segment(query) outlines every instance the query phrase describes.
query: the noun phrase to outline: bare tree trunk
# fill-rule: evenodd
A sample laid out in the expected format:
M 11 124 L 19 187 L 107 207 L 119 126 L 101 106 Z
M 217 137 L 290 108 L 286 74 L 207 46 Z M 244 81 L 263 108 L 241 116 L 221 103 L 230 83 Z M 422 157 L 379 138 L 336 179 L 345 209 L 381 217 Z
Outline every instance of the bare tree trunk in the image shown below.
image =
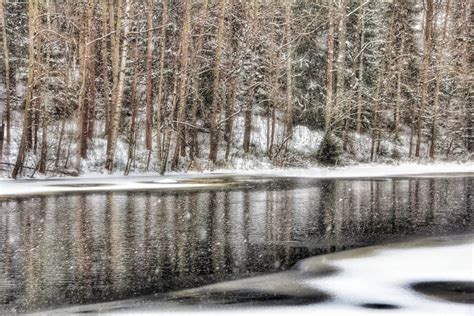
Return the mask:
M 244 124 L 244 131 L 243 148 L 246 153 L 249 153 L 250 149 L 251 136 L 252 124 L 252 115 L 254 98 L 254 94 L 253 79 L 251 82 L 251 86 L 248 99 L 247 104 L 245 107 Z M 252 79 L 254 75 L 255 74 L 252 74 Z
M 293 131 L 293 81 L 292 61 L 293 50 L 292 46 L 291 31 L 292 8 L 293 0 L 286 0 L 285 11 L 285 33 L 287 53 L 286 62 L 286 121 L 286 137 L 292 137 Z
M 380 68 L 378 76 L 376 91 L 374 99 L 373 109 L 372 113 L 373 117 L 373 122 L 371 140 L 371 161 L 376 161 L 376 154 L 378 153 L 377 149 L 378 145 L 376 144 L 380 143 L 380 120 L 381 122 L 380 113 L 380 87 L 382 78 L 381 77 L 383 72 Z
M 90 83 L 89 81 L 88 83 L 90 66 L 89 64 L 90 54 L 90 46 L 88 43 L 91 37 L 92 19 L 93 9 L 91 4 L 84 4 L 87 5 L 84 21 L 80 35 L 79 52 L 80 76 L 79 107 L 78 106 L 77 116 L 76 135 L 79 150 L 76 156 L 76 168 L 78 173 L 80 173 L 81 159 L 87 159 L 88 140 L 87 137 L 88 133 L 89 113 L 89 103 L 87 99 L 87 94 Z
M 102 58 L 102 65 L 103 87 L 103 96 L 105 120 L 105 124 L 104 135 L 106 135 L 109 127 L 110 117 L 110 88 L 109 77 L 108 64 L 109 66 L 108 57 L 109 52 L 107 42 L 108 37 L 107 35 L 109 30 L 108 25 L 108 18 L 109 20 L 108 11 L 108 0 L 102 0 L 102 36 L 104 37 L 101 42 Z
M 411 112 L 410 133 L 409 146 L 409 150 L 408 157 L 411 158 L 412 158 L 413 154 L 413 150 L 415 131 L 415 109 L 413 106 Z
M 244 114 L 244 127 L 243 148 L 245 153 L 249 153 L 250 149 L 251 138 L 252 124 L 253 108 L 253 104 L 255 101 L 255 79 L 257 71 L 255 65 L 251 65 L 252 71 L 250 74 L 250 79 L 248 97 L 247 103 L 245 107 Z M 258 10 L 258 5 L 255 0 L 252 3 L 253 9 L 250 15 L 251 31 L 254 32 L 257 28 L 256 22 Z M 251 53 L 251 59 L 254 55 L 253 51 Z M 250 62 L 254 63 L 253 58 Z M 250 36 L 254 36 L 254 34 L 250 34 Z
M 156 134 L 157 150 L 157 161 L 161 161 L 162 157 L 162 140 L 161 142 L 162 135 L 161 131 L 162 123 L 162 115 L 164 100 L 165 83 L 164 76 L 164 70 L 166 46 L 166 28 L 168 21 L 168 11 L 167 0 L 162 0 L 162 18 L 161 33 L 160 62 L 159 71 L 158 94 L 157 98 L 156 119 L 156 128 L 157 136 Z
M 430 68 L 432 52 L 432 40 L 433 18 L 434 17 L 433 10 L 433 0 L 426 0 L 426 5 L 424 33 L 424 45 L 423 60 L 421 78 L 421 101 L 419 105 L 417 122 L 416 129 L 417 137 L 415 153 L 415 157 L 420 157 L 421 141 L 422 136 L 423 120 L 423 116 L 424 112 L 428 107 L 428 92 L 429 86 Z
M 395 136 L 396 140 L 399 137 L 401 109 L 401 96 L 402 90 L 401 92 L 402 82 L 402 74 L 403 70 L 402 63 L 399 59 L 398 63 L 397 78 L 397 89 L 396 102 L 394 116 L 394 122 Z M 404 48 L 405 38 L 404 35 L 401 40 L 401 44 L 399 54 L 399 56 L 403 56 L 404 52 Z M 404 57 L 399 57 L 402 58 Z
M 279 80 L 281 73 L 281 58 L 280 54 L 277 50 L 274 55 L 275 60 L 273 64 L 273 70 L 274 74 L 272 80 L 273 95 L 272 100 L 272 106 L 268 114 L 271 121 L 269 133 L 269 135 L 267 138 L 268 146 L 267 150 L 267 154 L 270 159 L 273 159 L 275 142 L 276 120 L 277 122 L 276 111 L 280 107 L 281 99 L 279 93 L 280 93 L 279 88 Z
M 204 24 L 208 19 L 208 0 L 203 0 L 203 17 L 201 21 L 201 28 L 198 32 L 198 37 L 197 42 L 194 49 L 195 52 L 193 58 L 194 59 L 193 63 L 194 67 L 191 71 L 192 93 L 191 110 L 191 122 L 192 126 L 196 126 L 197 120 L 197 116 L 198 106 L 202 104 L 202 98 L 199 92 L 199 73 L 201 69 L 202 61 L 201 51 L 202 49 L 205 32 Z M 197 132 L 194 128 L 190 130 L 189 137 L 191 138 L 189 154 L 189 158 L 192 160 L 199 155 L 198 150 L 197 136 Z
M 32 141 L 30 144 L 30 149 L 33 149 L 33 153 L 36 155 L 37 151 L 38 141 L 38 134 L 40 118 L 40 111 L 39 107 L 41 103 L 41 94 L 40 92 L 38 98 L 32 100 L 31 109 L 32 107 L 32 120 L 31 124 L 32 132 Z M 41 55 L 37 57 L 37 62 L 42 60 L 41 59 Z M 34 82 L 35 87 L 36 86 L 36 82 Z
M 42 111 L 42 116 L 41 120 L 42 124 L 42 133 L 41 150 L 39 167 L 38 171 L 43 174 L 45 174 L 47 169 L 47 165 L 48 145 L 48 120 L 46 112 L 46 107 L 43 102 Z
M 96 108 L 96 99 L 97 95 L 96 82 L 95 83 L 96 77 L 96 68 L 97 64 L 95 58 L 96 53 L 94 44 L 91 45 L 89 52 L 90 53 L 88 63 L 89 70 L 88 72 L 89 78 L 87 104 L 88 102 L 88 113 L 87 118 L 88 116 L 87 131 L 87 138 L 90 143 L 93 139 L 95 130 Z
M 2 162 L 3 156 L 4 138 L 5 123 L 2 121 L 0 125 L 0 162 Z
M 146 63 L 146 108 L 145 131 L 145 146 L 148 151 L 152 151 L 152 139 L 153 117 L 153 108 L 152 79 L 153 57 L 153 52 L 154 48 L 153 43 L 153 0 L 148 0 L 147 13 L 147 40 Z
M 235 107 L 237 91 L 236 86 L 237 79 L 235 77 L 231 80 L 230 87 L 230 94 L 229 98 L 227 102 L 228 103 L 226 108 L 227 110 L 226 116 L 227 120 L 225 124 L 225 134 L 224 136 L 226 143 L 225 160 L 228 161 L 231 149 L 232 139 L 233 123 L 233 119 L 232 117 Z
M 178 121 L 176 135 L 177 134 L 175 151 L 173 159 L 172 168 L 175 169 L 178 164 L 180 155 L 185 156 L 184 148 L 185 142 L 185 125 L 183 124 L 186 120 L 187 92 L 189 53 L 189 43 L 190 27 L 191 9 L 192 5 L 191 0 L 185 0 L 185 13 L 184 13 L 180 47 L 181 52 L 180 61 L 180 73 L 179 96 L 179 104 L 177 120 Z
M 30 0 L 28 3 L 28 23 L 29 27 L 28 34 L 28 73 L 26 97 L 23 115 L 23 121 L 22 134 L 15 164 L 12 173 L 12 178 L 17 178 L 22 169 L 24 162 L 28 145 L 28 140 L 30 132 L 31 117 L 30 119 L 31 111 L 31 105 L 33 96 L 35 68 L 35 40 L 38 4 L 37 0 Z
M 232 55 L 234 58 L 230 63 L 229 69 L 231 69 L 232 75 L 227 88 L 230 92 L 227 98 L 226 111 L 226 119 L 224 133 L 224 139 L 226 143 L 225 157 L 225 161 L 228 161 L 231 152 L 233 137 L 234 113 L 236 109 L 236 105 L 239 80 L 241 71 L 241 59 L 240 42 L 234 39 L 230 44 Z M 236 38 L 242 30 L 237 17 L 234 17 L 230 25 L 230 38 Z M 238 10 L 239 0 L 232 0 L 230 3 L 230 10 Z
M 129 0 L 124 0 L 125 10 L 124 8 L 123 25 L 123 40 L 120 65 L 119 78 L 117 85 L 117 89 L 115 92 L 116 96 L 115 101 L 113 104 L 111 120 L 110 132 L 108 136 L 105 168 L 112 172 L 115 155 L 120 119 L 123 97 L 124 84 L 126 72 L 125 70 L 127 61 L 128 47 L 128 41 L 127 37 L 129 30 L 129 15 L 130 5 Z
M 173 83 L 172 102 L 172 106 L 171 113 L 169 114 L 164 137 L 164 145 L 162 158 L 160 166 L 160 174 L 163 175 L 166 171 L 168 160 L 170 148 L 171 136 L 171 131 L 176 110 L 176 108 L 178 81 L 179 76 L 177 74 L 178 62 L 179 61 L 175 60 L 174 75 Z
M 439 108 L 440 90 L 441 81 L 444 73 L 443 56 L 446 44 L 447 25 L 449 15 L 450 7 L 450 0 L 447 0 L 445 7 L 445 11 L 443 25 L 442 35 L 441 42 L 439 46 L 438 70 L 438 73 L 436 77 L 433 105 L 432 114 L 431 131 L 430 156 L 432 160 L 435 156 L 436 151 L 437 133 L 437 121 Z
M 333 80 L 334 40 L 334 10 L 333 5 L 331 0 L 328 0 L 329 9 L 328 13 L 328 17 L 329 29 L 327 38 L 328 54 L 327 61 L 328 59 L 327 68 L 327 83 L 326 88 L 327 92 L 326 96 L 325 117 L 325 131 L 326 133 L 330 132 L 331 128 L 333 101 Z
M 358 76 L 358 80 L 357 105 L 357 115 L 356 130 L 359 135 L 361 131 L 362 112 L 363 106 L 363 100 L 364 78 L 364 59 L 365 53 L 364 55 L 365 37 L 365 10 L 364 5 L 361 9 L 360 22 L 359 20 L 360 25 L 359 30 L 360 28 L 360 50 L 359 55 Z
M 49 116 L 47 110 L 46 102 L 43 102 L 40 104 L 41 108 L 40 118 L 41 120 L 41 146 L 40 159 L 39 163 L 38 168 L 39 173 L 45 174 L 47 170 L 48 143 L 48 124 Z M 47 28 L 49 32 L 51 28 L 50 10 L 51 12 L 50 4 L 50 0 L 46 0 L 44 4 L 44 11 L 46 11 L 46 16 Z M 48 50 L 46 54 L 46 67 L 49 67 L 51 59 L 50 51 Z
M 223 41 L 226 0 L 219 0 L 219 24 L 217 33 L 216 44 L 216 52 L 215 63 L 213 71 L 213 76 L 212 99 L 210 115 L 210 125 L 211 129 L 210 138 L 210 147 L 209 158 L 210 162 L 215 163 L 217 159 L 218 151 L 219 137 L 219 127 L 217 123 L 217 118 L 219 117 L 221 109 L 218 107 L 220 79 L 220 67 L 222 55 Z
M 121 37 L 122 25 L 123 0 L 108 0 L 109 8 L 109 30 L 111 34 L 111 55 L 112 77 L 112 84 L 111 99 L 109 103 L 108 115 L 109 119 L 107 126 L 106 134 L 108 137 L 109 131 L 110 133 L 113 117 L 114 105 L 116 104 L 117 96 L 117 88 L 119 76 L 120 58 L 120 41 Z
M 6 30 L 6 23 L 5 14 L 6 7 L 5 9 L 6 0 L 0 0 L 0 28 L 2 29 L 1 34 L 3 47 L 3 54 L 5 81 L 5 91 L 6 95 L 5 104 L 5 109 L 4 116 L 6 124 L 6 142 L 8 146 L 10 144 L 11 132 L 11 115 L 10 96 L 11 92 L 10 81 L 10 72 L 9 55 L 8 42 Z
M 346 51 L 346 35 L 347 31 L 346 24 L 346 0 L 342 0 L 339 2 L 338 15 L 339 22 L 338 29 L 338 50 L 336 64 L 336 83 L 335 106 L 333 116 L 336 114 L 339 115 L 343 113 L 346 105 L 345 92 Z
M 467 0 L 465 3 L 465 11 L 463 17 L 464 20 L 463 27 L 464 40 L 462 46 L 462 75 L 463 89 L 465 92 L 464 102 L 465 120 L 465 144 L 468 151 L 473 153 L 474 149 L 474 108 L 472 105 L 472 21 L 473 17 L 472 8 L 472 1 Z
M 138 111 L 137 92 L 137 88 L 138 66 L 139 62 L 138 57 L 138 52 L 136 40 L 131 43 L 131 59 L 134 63 L 133 72 L 133 76 L 131 84 L 130 99 L 132 112 L 130 128 L 128 140 L 129 143 L 127 164 L 125 170 L 125 175 L 128 175 L 131 169 L 132 165 L 134 161 L 134 150 L 136 146 L 136 136 L 137 132 L 136 123 Z
M 65 127 L 66 123 L 66 119 L 62 119 L 61 124 L 59 138 L 56 152 L 55 163 L 55 168 L 58 169 L 61 153 L 62 146 L 63 142 Z

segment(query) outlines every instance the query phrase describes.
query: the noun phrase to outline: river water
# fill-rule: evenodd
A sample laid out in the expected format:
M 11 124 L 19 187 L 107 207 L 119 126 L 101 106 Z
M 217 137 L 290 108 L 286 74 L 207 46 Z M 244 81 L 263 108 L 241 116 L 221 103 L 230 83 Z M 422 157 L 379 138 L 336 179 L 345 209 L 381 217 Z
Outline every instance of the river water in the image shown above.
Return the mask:
M 473 207 L 473 176 L 468 174 L 442 177 L 409 177 L 346 179 L 247 178 L 243 181 L 237 177 L 211 180 L 224 185 L 179 191 L 147 190 L 110 192 L 59 193 L 6 198 L 0 201 L 0 312 L 12 313 L 45 310 L 77 304 L 87 304 L 186 289 L 213 283 L 286 270 L 302 259 L 321 254 L 360 247 L 415 239 L 421 237 L 466 234 L 474 232 Z

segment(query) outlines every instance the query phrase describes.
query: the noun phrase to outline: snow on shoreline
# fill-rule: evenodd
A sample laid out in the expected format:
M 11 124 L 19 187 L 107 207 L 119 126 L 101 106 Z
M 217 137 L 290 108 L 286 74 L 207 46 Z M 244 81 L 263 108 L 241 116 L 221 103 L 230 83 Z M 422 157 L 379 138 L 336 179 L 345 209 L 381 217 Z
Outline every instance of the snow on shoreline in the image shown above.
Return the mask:
M 421 163 L 411 162 L 395 164 L 361 164 L 339 167 L 323 167 L 295 168 L 281 168 L 273 167 L 263 168 L 217 169 L 209 171 L 167 172 L 164 176 L 160 176 L 157 172 L 133 172 L 125 177 L 121 171 L 110 174 L 105 173 L 93 172 L 82 174 L 76 177 L 71 176 L 57 177 L 45 177 L 37 176 L 31 180 L 56 179 L 54 180 L 67 179 L 104 179 L 102 178 L 114 179 L 133 178 L 138 176 L 143 177 L 156 177 L 162 179 L 167 178 L 182 177 L 189 178 L 197 176 L 220 175 L 268 175 L 298 177 L 321 178 L 365 177 L 373 177 L 405 175 L 435 174 L 448 173 L 470 173 L 474 172 L 474 161 L 462 163 L 450 162 Z M 0 181 L 10 181 L 13 179 L 6 177 L 0 177 Z M 19 180 L 30 180 L 29 178 L 22 178 Z
M 456 173 L 474 173 L 474 162 L 470 162 L 465 164 L 451 163 L 436 163 L 430 164 L 404 163 L 396 165 L 380 164 L 361 164 L 352 166 L 327 168 L 321 167 L 302 169 L 278 169 L 256 170 L 218 170 L 215 172 L 228 173 L 234 173 L 246 175 L 266 175 L 264 174 L 280 176 L 315 178 L 347 178 L 370 177 L 401 176 L 431 174 Z
M 96 174 L 87 174 L 75 177 L 24 179 L 18 180 L 5 179 L 0 180 L 0 196 L 13 196 L 67 192 L 125 191 L 130 190 L 141 190 L 152 189 L 157 190 L 190 189 L 223 186 L 228 185 L 224 182 L 218 183 L 211 181 L 206 181 L 206 178 L 215 179 L 231 176 L 266 177 L 324 178 L 343 178 L 409 176 L 424 176 L 466 174 L 474 174 L 474 162 L 464 164 L 448 163 L 423 164 L 409 163 L 395 165 L 359 165 L 347 167 L 331 168 L 285 169 L 264 169 L 244 170 L 224 169 L 206 172 L 172 173 L 160 177 L 154 173 L 133 174 L 129 176 Z

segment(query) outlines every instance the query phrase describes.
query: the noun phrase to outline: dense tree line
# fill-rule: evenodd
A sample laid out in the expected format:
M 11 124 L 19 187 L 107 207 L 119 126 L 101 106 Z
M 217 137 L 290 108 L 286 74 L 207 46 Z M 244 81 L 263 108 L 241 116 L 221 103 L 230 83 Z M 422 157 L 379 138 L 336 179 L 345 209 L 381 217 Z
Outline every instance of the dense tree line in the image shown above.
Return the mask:
M 104 158 L 100 162 L 108 171 L 122 167 L 126 174 L 133 169 L 138 148 L 146 148 L 145 169 L 164 172 L 194 165 L 199 158 L 214 165 L 230 159 L 237 126 L 243 130 L 241 150 L 251 154 L 253 121 L 258 114 L 267 119 L 266 154 L 273 161 L 284 159 L 295 125 L 301 125 L 325 131 L 324 142 L 338 142 L 321 146 L 331 152 L 341 149 L 351 154 L 357 135 L 368 135 L 371 141 L 370 160 L 375 161 L 383 152 L 382 140 L 401 142 L 401 137 L 408 137 L 409 157 L 433 158 L 471 152 L 474 148 L 473 135 L 473 108 L 471 102 L 472 70 L 472 3 L 468 0 L 417 0 L 367 1 L 335 0 L 317 1 L 295 0 L 144 0 L 30 0 L 26 1 L 0 0 L 0 39 L 2 44 L 1 81 L 2 126 L 0 136 L 1 158 L 14 151 L 16 158 L 12 165 L 12 176 L 17 177 L 25 167 L 42 172 L 73 169 L 80 173 L 83 160 L 98 158 L 89 156 L 96 139 L 102 139 Z M 128 145 L 126 166 L 117 165 L 116 154 L 120 143 Z M 285 128 L 282 136 L 275 131 L 279 125 Z M 13 130 L 22 131 L 15 140 Z

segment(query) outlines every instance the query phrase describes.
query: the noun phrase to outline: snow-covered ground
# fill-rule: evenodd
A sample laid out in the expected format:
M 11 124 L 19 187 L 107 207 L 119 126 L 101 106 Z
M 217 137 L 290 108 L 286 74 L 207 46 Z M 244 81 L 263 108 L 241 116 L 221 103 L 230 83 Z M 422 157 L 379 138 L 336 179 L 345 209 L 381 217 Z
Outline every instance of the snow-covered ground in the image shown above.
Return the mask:
M 229 158 L 226 162 L 224 155 L 226 144 L 223 140 L 220 145 L 218 158 L 219 166 L 212 166 L 207 159 L 209 144 L 209 135 L 205 133 L 197 133 L 198 146 L 201 150 L 199 157 L 195 160 L 192 166 L 188 158 L 183 158 L 179 165 L 179 170 L 205 170 L 209 171 L 225 167 L 217 172 L 231 172 L 245 170 L 249 173 L 254 173 L 260 170 L 267 170 L 271 173 L 282 163 L 292 166 L 312 168 L 311 175 L 317 174 L 322 175 L 328 172 L 323 168 L 317 168 L 316 157 L 324 132 L 320 130 L 312 130 L 305 126 L 299 125 L 294 126 L 293 137 L 287 142 L 288 156 L 280 162 L 276 159 L 272 161 L 267 154 L 268 147 L 267 140 L 269 132 L 267 118 L 255 113 L 252 120 L 251 144 L 250 153 L 244 153 L 242 146 L 244 131 L 244 119 L 242 115 L 235 118 Z M 384 137 L 381 144 L 383 154 L 378 157 L 377 162 L 382 166 L 376 167 L 363 165 L 359 167 L 349 167 L 360 176 L 366 176 L 360 172 L 365 169 L 380 169 L 384 173 L 387 168 L 383 163 L 401 162 L 410 172 L 416 171 L 421 165 L 416 163 L 406 163 L 413 160 L 409 158 L 409 130 L 405 128 L 396 142 L 390 137 Z M 104 129 L 103 122 L 96 121 L 96 134 L 91 143 L 88 152 L 88 159 L 81 161 L 81 175 L 88 177 L 104 174 L 106 141 L 102 133 Z M 351 151 L 342 153 L 338 165 L 355 165 L 370 161 L 371 138 L 369 134 L 362 134 L 352 133 L 348 136 L 351 140 Z M 68 141 L 75 133 L 75 122 L 68 122 L 65 129 L 68 136 L 64 141 L 60 153 L 62 158 L 69 157 L 68 163 L 64 164 L 63 159 L 59 164 L 59 171 L 53 165 L 54 157 L 50 157 L 49 169 L 51 174 L 67 174 L 75 171 L 76 143 Z M 131 174 L 155 174 L 159 165 L 154 148 L 150 157 L 141 140 L 137 145 L 134 162 L 131 168 Z M 12 143 L 9 149 L 5 149 L 1 158 L 0 173 L 0 178 L 6 178 L 10 175 L 15 162 L 20 138 L 21 128 L 13 128 L 12 133 Z M 128 142 L 123 136 L 118 138 L 115 162 L 115 174 L 123 174 L 127 164 L 128 154 Z M 284 115 L 277 112 L 277 121 L 275 127 L 275 148 L 279 147 L 285 138 Z M 33 171 L 39 162 L 39 156 L 31 153 L 27 155 L 26 164 L 30 169 L 26 169 L 23 177 L 27 177 L 33 174 L 37 179 L 45 176 Z M 449 159 L 469 162 L 473 165 L 472 157 L 465 153 L 453 154 L 449 157 L 445 157 L 440 154 L 446 151 L 440 149 L 438 159 Z M 49 141 L 50 155 L 56 155 L 58 142 L 55 137 L 50 137 Z M 421 157 L 428 157 L 428 147 L 423 142 L 421 150 Z M 49 135 L 57 135 L 59 126 L 50 126 Z M 456 165 L 456 163 L 440 163 L 442 168 L 452 169 L 451 165 Z M 291 170 L 289 172 L 304 175 L 306 171 Z M 400 172 L 398 165 L 393 172 Z M 434 168 L 430 167 L 420 167 L 424 170 Z M 144 133 L 144 129 L 139 129 L 139 133 Z M 338 169 L 344 172 L 350 169 Z M 151 158 L 147 167 L 148 156 Z M 338 139 L 339 144 L 343 141 Z M 139 139 L 144 136 L 140 134 Z M 432 172 L 429 170 L 421 172 Z M 20 124 L 18 119 L 16 124 Z
M 149 315 L 153 314 L 168 315 L 257 315 L 368 315 L 473 315 L 474 311 L 472 289 L 474 285 L 474 234 L 454 237 L 421 240 L 414 242 L 364 248 L 309 258 L 299 262 L 292 270 L 258 277 L 219 283 L 199 288 L 173 292 L 164 299 L 151 297 L 75 307 L 46 312 L 46 314 L 92 313 L 134 315 Z M 231 300 L 230 304 L 224 299 L 236 293 L 255 293 L 294 298 L 296 303 L 301 298 L 315 297 L 325 295 L 321 302 L 302 304 L 278 304 L 278 299 L 271 299 L 266 302 L 252 302 L 250 294 L 243 300 Z M 414 290 L 413 285 L 420 282 L 464 282 L 456 288 L 445 286 L 436 294 L 425 295 Z M 462 293 L 463 286 L 466 292 Z
M 293 177 L 316 178 L 348 178 L 371 177 L 406 176 L 423 176 L 466 174 L 474 176 L 474 162 L 462 164 L 450 163 L 422 164 L 408 163 L 396 165 L 372 165 L 366 164 L 347 167 L 331 168 L 285 169 L 246 169 L 242 170 L 224 169 L 207 172 L 174 173 L 164 176 L 160 176 L 151 173 L 145 174 L 133 174 L 127 177 L 116 175 L 107 175 L 87 174 L 79 177 L 61 178 L 49 178 L 25 180 L 10 180 L 6 179 L 0 180 L 0 196 L 70 192 L 118 191 L 131 190 L 142 190 L 151 189 L 158 190 L 187 189 L 223 186 L 230 184 L 225 181 L 214 181 L 220 178 L 235 177 L 235 181 L 241 181 L 243 176 L 258 179 L 262 177 Z
M 474 161 L 466 163 L 443 163 L 443 162 L 428 164 L 409 163 L 391 164 L 364 164 L 342 167 L 336 167 L 330 168 L 320 167 L 293 169 L 275 169 L 253 170 L 246 169 L 240 170 L 228 170 L 224 169 L 215 171 L 222 173 L 229 173 L 234 172 L 247 175 L 265 174 L 281 176 L 320 178 L 343 178 L 374 177 L 397 176 L 431 174 L 435 174 L 470 173 L 474 173 Z

